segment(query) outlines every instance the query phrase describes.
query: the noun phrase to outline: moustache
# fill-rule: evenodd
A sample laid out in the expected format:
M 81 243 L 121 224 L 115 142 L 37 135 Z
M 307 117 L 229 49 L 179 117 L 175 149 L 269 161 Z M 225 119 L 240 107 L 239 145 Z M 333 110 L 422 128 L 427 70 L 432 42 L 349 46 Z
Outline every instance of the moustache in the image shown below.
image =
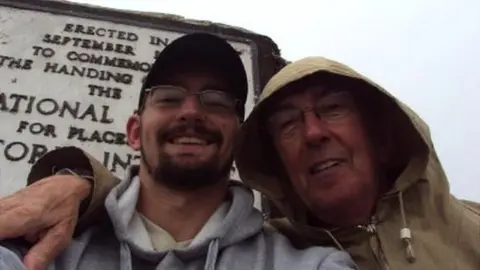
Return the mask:
M 199 122 L 181 122 L 183 123 L 174 124 L 171 126 L 158 130 L 157 135 L 157 142 L 160 144 L 167 142 L 177 137 L 184 136 L 196 137 L 204 140 L 210 144 L 215 143 L 219 144 L 223 141 L 223 137 L 220 131 L 216 130 L 206 127 L 203 123 Z

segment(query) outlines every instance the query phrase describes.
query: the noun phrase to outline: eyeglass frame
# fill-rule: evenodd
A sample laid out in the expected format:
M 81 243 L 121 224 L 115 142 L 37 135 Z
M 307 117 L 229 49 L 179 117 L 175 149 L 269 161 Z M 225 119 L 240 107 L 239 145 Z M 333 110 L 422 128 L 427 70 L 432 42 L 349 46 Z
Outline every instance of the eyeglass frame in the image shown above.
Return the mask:
M 188 89 L 180 86 L 166 84 L 164 85 L 156 85 L 145 89 L 143 98 L 144 100 L 141 107 L 137 112 L 142 112 L 145 106 L 153 92 L 157 90 L 162 90 L 158 87 L 170 87 L 175 89 L 179 89 L 183 90 L 187 94 L 184 99 L 179 106 L 181 106 L 187 97 L 192 96 L 197 96 L 198 103 L 209 112 L 209 108 L 204 103 L 200 96 L 206 92 L 213 92 L 220 93 L 225 96 L 229 98 L 233 101 L 231 110 L 229 109 L 229 113 L 235 113 L 237 107 L 240 102 L 240 100 L 236 98 L 232 95 L 226 92 L 221 90 L 211 89 L 202 90 L 194 93 L 189 93 Z
M 272 117 L 278 112 L 271 112 L 264 116 L 264 127 L 268 133 L 272 135 L 276 134 L 281 137 L 291 137 L 292 130 L 281 130 L 285 128 L 277 128 L 271 127 L 277 124 L 272 125 Z M 321 113 L 317 112 L 318 108 L 317 109 L 318 104 L 316 104 L 310 108 L 306 109 L 302 109 L 295 107 L 289 108 L 285 110 L 295 111 L 298 115 L 296 117 L 295 121 L 301 121 L 297 124 L 305 125 L 305 115 L 312 112 L 320 121 L 325 121 L 324 117 L 321 116 Z M 342 115 L 341 120 L 348 114 L 352 112 L 357 111 L 358 108 L 355 104 L 355 99 L 351 92 L 347 90 L 337 91 L 324 95 L 321 99 L 328 97 L 332 95 L 343 95 L 348 96 L 348 101 L 349 105 L 347 114 Z

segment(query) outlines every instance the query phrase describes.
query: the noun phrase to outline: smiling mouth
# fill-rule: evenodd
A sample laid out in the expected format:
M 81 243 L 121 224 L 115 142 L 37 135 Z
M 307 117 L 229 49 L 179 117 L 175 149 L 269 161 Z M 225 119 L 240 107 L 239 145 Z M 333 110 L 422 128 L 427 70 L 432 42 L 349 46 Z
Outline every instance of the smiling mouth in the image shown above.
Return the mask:
M 205 139 L 193 136 L 180 136 L 178 137 L 172 138 L 168 140 L 169 143 L 177 145 L 184 145 L 201 146 L 205 146 L 209 144 L 210 143 L 206 140 Z
M 326 160 L 319 162 L 316 163 L 309 168 L 309 173 L 312 175 L 326 171 L 339 165 L 345 161 L 341 159 L 329 159 L 327 160 Z

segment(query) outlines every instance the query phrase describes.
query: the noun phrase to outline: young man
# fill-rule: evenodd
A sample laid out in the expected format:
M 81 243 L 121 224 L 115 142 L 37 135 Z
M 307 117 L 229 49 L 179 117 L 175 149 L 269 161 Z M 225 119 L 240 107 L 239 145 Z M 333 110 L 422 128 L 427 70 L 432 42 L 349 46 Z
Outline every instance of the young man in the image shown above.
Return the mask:
M 281 235 L 263 230 L 263 217 L 253 206 L 253 196 L 251 190 L 228 179 L 233 160 L 233 150 L 244 115 L 244 105 L 247 94 L 247 80 L 243 65 L 235 50 L 224 40 L 208 34 L 192 34 L 177 39 L 164 49 L 155 62 L 141 90 L 138 110 L 127 122 L 127 137 L 129 146 L 141 153 L 141 164 L 130 168 L 130 173 L 125 180 L 115 186 L 106 197 L 105 206 L 110 222 L 101 226 L 90 226 L 73 240 L 53 262 L 48 264 L 48 270 L 75 269 L 308 269 L 354 269 L 353 263 L 347 254 L 330 248 L 312 248 L 301 251 L 293 248 L 288 240 Z M 27 250 L 15 241 L 5 241 L 0 248 L 0 269 L 21 269 L 23 256 Z M 98 185 L 93 187 L 93 194 L 100 192 Z

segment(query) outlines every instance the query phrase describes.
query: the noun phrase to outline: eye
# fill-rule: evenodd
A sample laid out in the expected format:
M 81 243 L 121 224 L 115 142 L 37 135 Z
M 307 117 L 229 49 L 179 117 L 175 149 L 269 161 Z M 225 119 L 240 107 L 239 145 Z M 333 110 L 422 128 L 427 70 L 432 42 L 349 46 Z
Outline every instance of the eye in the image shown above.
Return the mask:
M 271 129 L 275 132 L 282 132 L 282 133 L 295 128 L 299 121 L 301 121 L 300 116 L 301 118 L 301 113 L 297 110 L 293 109 L 289 109 L 287 110 L 282 110 L 273 114 L 269 119 L 269 124 Z
M 345 116 L 349 112 L 351 108 L 349 96 L 345 94 L 341 93 L 337 93 L 335 94 L 331 94 L 323 98 L 316 106 L 316 110 L 318 115 L 322 118 L 326 120 L 334 120 L 341 117 Z
M 152 99 L 152 103 L 158 106 L 176 106 L 182 103 L 185 98 L 186 94 L 186 92 L 179 89 L 157 89 L 153 94 Z
M 202 102 L 205 107 L 213 109 L 231 110 L 233 111 L 235 107 L 235 99 L 229 95 L 221 91 L 213 90 L 207 90 L 202 92 L 201 91 L 200 97 Z

